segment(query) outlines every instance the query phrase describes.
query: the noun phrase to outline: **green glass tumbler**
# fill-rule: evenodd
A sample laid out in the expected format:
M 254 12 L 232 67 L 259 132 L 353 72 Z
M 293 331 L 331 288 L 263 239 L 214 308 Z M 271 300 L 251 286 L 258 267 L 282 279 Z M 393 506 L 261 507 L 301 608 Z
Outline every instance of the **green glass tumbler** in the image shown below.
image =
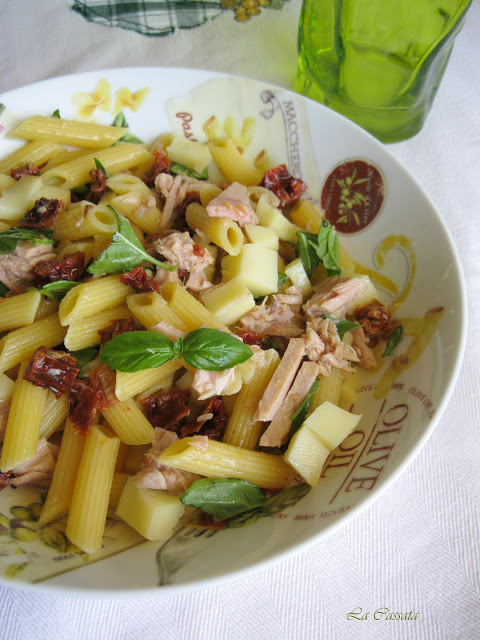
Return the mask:
M 421 129 L 428 114 L 448 62 L 455 38 L 463 26 L 468 8 L 472 0 L 304 0 L 300 19 L 298 39 L 299 55 L 296 91 L 324 104 L 354 121 L 384 142 L 396 142 L 413 136 Z

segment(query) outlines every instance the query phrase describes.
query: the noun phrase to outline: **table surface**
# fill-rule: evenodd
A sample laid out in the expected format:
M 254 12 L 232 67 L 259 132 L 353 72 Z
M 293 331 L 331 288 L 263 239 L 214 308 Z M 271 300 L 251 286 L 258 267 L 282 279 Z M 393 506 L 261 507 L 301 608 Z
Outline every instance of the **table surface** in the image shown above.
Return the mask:
M 0 638 L 7 640 L 97 640 L 181 640 L 249 640 L 261 636 L 264 640 L 421 638 L 443 640 L 480 638 L 480 552 L 479 414 L 480 310 L 479 206 L 480 122 L 480 1 L 474 0 L 465 26 L 457 40 L 449 65 L 425 128 L 414 138 L 388 148 L 416 177 L 438 206 L 458 248 L 466 279 L 469 299 L 469 335 L 462 371 L 450 402 L 430 440 L 402 476 L 358 517 L 309 550 L 272 567 L 216 587 L 146 601 L 84 600 L 34 594 L 0 586 Z M 71 8 L 72 0 L 16 0 L 2 5 L 0 52 L 0 92 L 59 75 L 104 68 L 128 66 L 184 66 L 235 73 L 293 88 L 296 62 L 296 32 L 300 3 L 296 0 L 272 0 L 272 5 L 245 22 L 237 22 L 231 9 L 196 28 L 182 29 L 164 37 L 148 37 L 131 30 L 90 22 Z M 415 621 L 374 620 L 373 612 L 379 609 L 419 613 Z M 367 620 L 346 619 L 356 607 L 369 614 Z M 74 4 L 99 10 L 100 0 Z M 183 16 L 173 16 L 178 25 Z

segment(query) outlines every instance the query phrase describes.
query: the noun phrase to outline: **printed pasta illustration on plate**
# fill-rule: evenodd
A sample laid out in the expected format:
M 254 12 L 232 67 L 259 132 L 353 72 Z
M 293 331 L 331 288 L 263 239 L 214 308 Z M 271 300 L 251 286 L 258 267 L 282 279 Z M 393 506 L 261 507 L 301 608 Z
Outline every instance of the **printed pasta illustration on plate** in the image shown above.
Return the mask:
M 290 174 L 286 164 L 273 165 L 266 150 L 250 160 L 256 125 L 255 118 L 211 117 L 204 123 L 205 143 L 163 133 L 152 143 L 142 141 L 129 129 L 125 110 L 137 111 L 149 90 L 113 89 L 102 79 L 92 93 L 79 92 L 74 99 L 81 120 L 65 120 L 60 113 L 29 117 L 8 134 L 26 143 L 0 161 L 0 482 L 0 565 L 5 576 L 36 582 L 149 540 L 158 541 L 159 583 L 170 584 L 189 558 L 184 548 L 214 544 L 222 535 L 291 510 L 320 482 L 324 462 L 357 426 L 362 416 L 349 412 L 359 370 L 366 375 L 381 373 L 376 395 L 383 398 L 399 375 L 418 360 L 433 335 L 443 309 L 431 309 L 421 318 L 402 317 L 401 309 L 415 278 L 415 258 L 408 237 L 393 235 L 375 249 L 376 270 L 356 263 L 342 247 L 335 227 L 307 197 L 307 184 Z M 401 248 L 408 260 L 405 282 L 398 284 L 379 272 L 392 250 Z M 97 109 L 114 116 L 111 126 L 92 122 Z

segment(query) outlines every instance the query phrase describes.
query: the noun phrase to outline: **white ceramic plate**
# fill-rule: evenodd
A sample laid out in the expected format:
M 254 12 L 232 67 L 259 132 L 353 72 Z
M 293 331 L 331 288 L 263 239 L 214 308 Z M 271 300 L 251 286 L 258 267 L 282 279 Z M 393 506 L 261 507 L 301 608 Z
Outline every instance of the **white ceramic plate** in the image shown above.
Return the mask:
M 336 224 L 341 242 L 355 261 L 372 270 L 387 302 L 403 301 L 396 316 L 420 320 L 429 309 L 444 307 L 436 332 L 418 361 L 402 371 L 385 397 L 381 391 L 390 358 L 377 373 L 362 376 L 352 411 L 364 414 L 357 430 L 329 457 L 319 485 L 294 505 L 286 501 L 273 516 L 260 518 L 251 526 L 212 532 L 182 528 L 160 551 L 156 543 L 140 543 L 127 527 L 108 520 L 104 550 L 91 559 L 71 552 L 59 526 L 37 533 L 31 505 L 42 500 L 38 492 L 6 489 L 0 495 L 0 573 L 0 581 L 29 588 L 93 597 L 145 597 L 205 585 L 243 574 L 304 549 L 344 523 L 363 508 L 402 472 L 427 440 L 446 406 L 460 367 L 466 332 L 466 310 L 464 286 L 456 251 L 439 214 L 419 185 L 379 142 L 346 119 L 316 103 L 279 88 L 255 81 L 187 69 L 135 68 L 93 72 L 49 80 L 4 94 L 0 100 L 7 108 L 0 115 L 0 158 L 21 145 L 5 136 L 17 121 L 31 115 L 51 115 L 58 107 L 62 117 L 90 119 L 108 125 L 122 109 L 133 133 L 147 142 L 172 129 L 192 139 L 205 140 L 202 124 L 215 115 L 224 134 L 233 138 L 252 159 L 264 148 L 276 164 L 286 162 L 291 172 L 307 181 L 310 198 L 326 207 L 328 216 Z M 350 198 L 355 190 L 361 194 L 348 217 L 339 207 L 342 188 Z M 398 356 L 406 351 L 412 337 L 407 337 L 398 348 Z M 410 321 L 411 328 L 422 321 Z

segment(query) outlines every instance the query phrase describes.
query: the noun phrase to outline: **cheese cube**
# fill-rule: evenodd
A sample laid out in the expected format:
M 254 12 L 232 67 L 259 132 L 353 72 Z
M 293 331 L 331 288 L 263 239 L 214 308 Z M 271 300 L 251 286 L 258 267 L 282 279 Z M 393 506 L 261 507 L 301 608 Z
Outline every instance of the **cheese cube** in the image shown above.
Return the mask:
M 250 242 L 278 252 L 279 246 L 279 238 L 274 229 L 262 226 L 251 224 L 247 224 L 245 227 L 245 232 Z
M 135 483 L 132 476 L 127 481 L 120 497 L 116 513 L 123 520 L 147 539 L 163 542 L 169 538 L 183 512 L 184 508 L 178 497 L 170 495 L 164 491 L 140 488 Z
M 288 264 L 285 268 L 285 275 L 287 275 L 294 285 L 302 289 L 304 300 L 312 293 L 312 286 L 303 266 L 303 264 L 300 258 L 298 258 Z
M 244 244 L 241 251 L 237 256 L 227 256 L 222 259 L 222 278 L 225 283 L 239 276 L 242 278 L 248 288 L 255 298 L 278 292 L 277 252 L 255 244 Z
M 212 289 L 201 295 L 201 300 L 205 307 L 213 313 L 217 319 L 227 326 L 235 323 L 244 315 L 255 307 L 255 301 L 253 296 L 240 276 L 237 276 L 231 280 Z
M 290 242 L 295 243 L 298 241 L 297 232 L 302 230 L 301 229 L 289 221 L 278 208 L 276 208 L 269 204 L 266 196 L 262 195 L 257 205 L 256 213 L 258 217 L 260 225 L 274 230 L 280 239 Z
M 32 208 L 37 199 L 37 195 L 40 189 L 46 186 L 40 176 L 32 176 L 26 175 L 21 177 L 19 181 L 11 187 L 4 191 L 0 201 L 0 219 L 5 220 L 19 220 L 28 210 Z
M 192 141 L 182 137 L 177 136 L 167 148 L 167 153 L 170 160 L 191 169 L 200 174 L 209 164 L 212 159 L 209 149 L 207 145 Z
M 307 419 L 303 424 L 302 428 L 308 428 L 317 435 L 325 446 L 331 451 L 335 449 L 354 429 L 360 420 L 362 416 L 352 414 L 327 401 L 319 406 Z

